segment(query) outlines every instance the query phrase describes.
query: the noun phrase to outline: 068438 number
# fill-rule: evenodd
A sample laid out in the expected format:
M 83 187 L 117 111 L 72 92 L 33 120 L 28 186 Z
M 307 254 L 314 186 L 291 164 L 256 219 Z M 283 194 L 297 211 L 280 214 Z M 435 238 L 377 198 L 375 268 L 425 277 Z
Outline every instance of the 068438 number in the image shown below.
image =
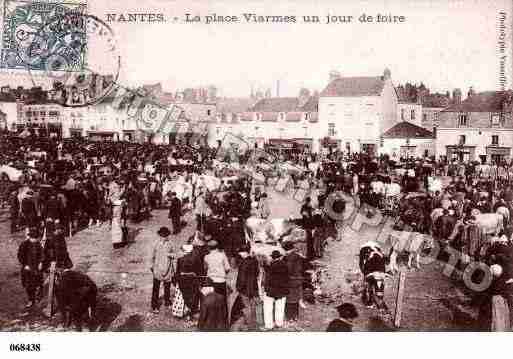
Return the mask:
M 41 344 L 10 344 L 10 351 L 13 352 L 39 352 L 41 348 L 40 345 Z

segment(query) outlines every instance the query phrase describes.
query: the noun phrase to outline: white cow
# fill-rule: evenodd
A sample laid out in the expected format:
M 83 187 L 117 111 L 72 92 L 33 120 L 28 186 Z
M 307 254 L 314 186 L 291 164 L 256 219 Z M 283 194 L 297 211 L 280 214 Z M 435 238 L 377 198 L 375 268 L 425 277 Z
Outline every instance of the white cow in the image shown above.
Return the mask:
M 390 234 L 388 238 L 391 249 L 390 260 L 390 270 L 394 272 L 398 271 L 397 260 L 398 255 L 405 252 L 408 254 L 408 268 L 411 268 L 413 262 L 414 268 L 420 269 L 420 254 L 423 249 L 433 248 L 433 237 L 416 232 L 397 231 L 393 230 Z
M 246 233 L 248 241 L 253 242 L 257 241 L 260 242 L 275 242 L 294 232 L 297 230 L 302 231 L 292 219 L 277 218 L 265 219 L 255 217 L 251 217 L 247 219 L 245 224 L 246 228 Z M 298 235 L 302 235 L 305 233 L 301 233 Z

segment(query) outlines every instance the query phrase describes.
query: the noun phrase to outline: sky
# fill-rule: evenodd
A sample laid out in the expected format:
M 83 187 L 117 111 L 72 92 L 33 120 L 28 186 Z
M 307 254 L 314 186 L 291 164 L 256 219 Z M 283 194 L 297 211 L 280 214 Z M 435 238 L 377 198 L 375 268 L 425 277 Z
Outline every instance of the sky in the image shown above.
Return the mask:
M 129 86 L 160 82 L 167 91 L 211 84 L 216 85 L 224 96 L 248 96 L 252 85 L 255 89 L 269 89 L 276 95 L 276 82 L 280 79 L 280 96 L 296 96 L 301 86 L 320 91 L 327 85 L 329 72 L 336 69 L 344 76 L 380 76 L 386 67 L 391 69 L 393 84 L 408 82 L 425 84 L 434 91 L 444 91 L 459 87 L 465 93 L 471 85 L 477 91 L 499 89 L 499 57 L 498 42 L 499 11 L 506 11 L 506 64 L 507 88 L 511 88 L 511 60 L 513 56 L 511 36 L 512 4 L 511 0 L 430 0 L 325 1 L 229 0 L 220 1 L 144 0 L 88 0 L 89 12 L 106 21 L 108 14 L 147 13 L 163 13 L 167 21 L 163 23 L 137 23 L 109 22 L 117 41 L 121 60 L 120 81 Z M 196 15 L 234 15 L 242 18 L 242 13 L 255 13 L 261 15 L 296 15 L 298 23 L 252 24 L 244 22 L 224 24 L 184 23 L 185 13 Z M 364 13 L 373 16 L 379 13 L 405 16 L 406 22 L 393 24 L 360 23 L 357 18 Z M 325 24 L 327 15 L 353 15 L 353 23 Z M 302 23 L 302 15 L 318 15 L 322 21 L 318 24 Z

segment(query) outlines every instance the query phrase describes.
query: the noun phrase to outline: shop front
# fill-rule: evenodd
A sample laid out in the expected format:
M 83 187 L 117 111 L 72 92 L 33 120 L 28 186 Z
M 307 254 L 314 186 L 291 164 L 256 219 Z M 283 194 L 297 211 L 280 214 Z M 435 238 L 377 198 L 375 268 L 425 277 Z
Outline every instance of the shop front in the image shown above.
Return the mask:
M 403 145 L 405 146 L 400 146 L 400 150 L 399 154 L 400 158 L 405 158 L 416 157 L 416 146 L 410 145 Z
M 447 145 L 446 147 L 447 159 L 450 161 L 456 160 L 462 162 L 475 161 L 475 146 L 457 145 Z
M 341 148 L 341 140 L 335 139 L 328 137 L 326 137 L 319 140 L 320 142 L 320 147 L 326 151 L 328 152 L 331 151 L 335 151 Z
M 274 152 L 276 151 L 291 152 L 293 151 L 295 147 L 295 143 L 293 140 L 287 139 L 269 139 L 268 143 L 264 146 L 265 150 L 268 151 Z
M 62 125 L 59 123 L 30 123 L 26 124 L 16 124 L 16 131 L 19 133 L 24 132 L 28 132 L 31 136 L 38 137 L 49 137 L 61 139 L 63 130 L 62 129 Z
M 377 151 L 376 153 L 377 148 L 375 143 L 362 143 L 360 146 L 360 152 L 363 153 L 367 154 L 367 155 L 372 157 L 376 155 Z
M 70 137 L 73 138 L 81 138 L 82 136 L 82 129 L 80 128 L 70 128 L 69 131 Z
M 304 151 L 311 152 L 313 147 L 313 139 L 311 138 L 296 138 L 292 140 L 294 140 L 298 147 L 301 147 Z
M 118 136 L 117 132 L 111 131 L 87 131 L 87 136 L 89 140 L 99 142 L 109 142 L 118 140 Z
M 497 163 L 495 164 L 501 163 L 510 159 L 511 149 L 510 147 L 489 146 L 487 147 L 486 148 L 486 153 L 487 161 L 490 162 Z
M 123 136 L 122 140 L 128 142 L 132 142 L 136 141 L 136 131 L 134 130 L 123 130 Z

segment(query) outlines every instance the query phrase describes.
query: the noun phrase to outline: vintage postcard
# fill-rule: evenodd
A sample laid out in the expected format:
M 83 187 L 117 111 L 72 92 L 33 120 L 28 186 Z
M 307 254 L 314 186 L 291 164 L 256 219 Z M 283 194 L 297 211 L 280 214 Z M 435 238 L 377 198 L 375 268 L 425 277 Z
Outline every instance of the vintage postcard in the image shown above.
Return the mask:
M 1 0 L 0 25 L 0 331 L 5 332 L 184 332 L 459 332 L 510 331 L 513 324 L 513 133 L 512 46 L 513 3 L 508 0 L 273 1 L 97 0 Z M 41 351 L 41 342 L 34 338 L 8 342 L 8 352 Z

